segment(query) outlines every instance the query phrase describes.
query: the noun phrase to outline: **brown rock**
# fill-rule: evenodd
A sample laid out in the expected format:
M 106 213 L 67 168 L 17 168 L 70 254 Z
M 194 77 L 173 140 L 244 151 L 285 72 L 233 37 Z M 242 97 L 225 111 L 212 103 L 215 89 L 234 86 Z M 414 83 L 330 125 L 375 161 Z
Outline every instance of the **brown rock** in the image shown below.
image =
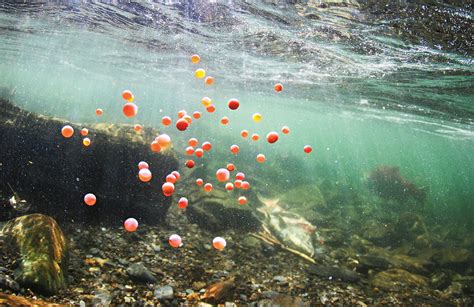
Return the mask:
M 202 299 L 211 303 L 221 303 L 232 297 L 236 287 L 232 278 L 228 280 L 219 282 L 212 285 L 207 288 L 205 293 L 202 295 Z

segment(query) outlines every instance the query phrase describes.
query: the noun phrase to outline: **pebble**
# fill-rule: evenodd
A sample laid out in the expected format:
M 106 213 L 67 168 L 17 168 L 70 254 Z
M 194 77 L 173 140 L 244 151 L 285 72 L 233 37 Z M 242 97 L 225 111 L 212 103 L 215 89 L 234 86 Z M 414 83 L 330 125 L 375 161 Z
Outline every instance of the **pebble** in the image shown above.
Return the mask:
M 172 299 L 174 296 L 173 289 L 171 286 L 167 285 L 166 286 L 158 287 L 155 289 L 154 293 L 155 297 L 159 300 L 166 299 Z
M 266 291 L 262 292 L 262 296 L 265 298 L 270 298 L 270 299 L 275 297 L 279 295 L 279 292 L 271 290 Z
M 280 275 L 276 276 L 273 279 L 273 281 L 278 283 L 280 284 L 287 283 L 287 281 L 285 277 Z
M 132 280 L 138 282 L 151 283 L 155 283 L 157 280 L 149 270 L 141 263 L 135 263 L 128 267 L 126 271 Z
M 14 291 L 19 291 L 20 289 L 20 287 L 18 283 L 10 277 L 9 276 L 2 273 L 0 273 L 0 287 L 10 289 Z

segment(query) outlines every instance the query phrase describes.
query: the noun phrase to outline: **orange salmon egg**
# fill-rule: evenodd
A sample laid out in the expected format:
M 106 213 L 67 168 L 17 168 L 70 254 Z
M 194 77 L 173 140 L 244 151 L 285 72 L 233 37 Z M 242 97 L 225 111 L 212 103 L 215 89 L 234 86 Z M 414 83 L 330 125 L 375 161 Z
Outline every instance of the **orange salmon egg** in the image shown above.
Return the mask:
M 229 121 L 228 117 L 224 116 L 225 117 L 221 118 L 221 121 L 220 121 L 222 125 L 228 125 Z
M 186 155 L 192 155 L 194 152 L 194 148 L 190 146 L 188 146 L 185 150 Z
M 164 126 L 169 126 L 172 122 L 172 121 L 171 117 L 167 116 L 164 116 L 161 121 Z
M 282 133 L 285 134 L 289 134 L 290 130 L 288 126 L 283 126 L 281 129 Z
M 175 176 L 177 182 L 178 181 L 179 181 L 181 177 L 179 172 L 177 171 L 172 171 L 171 174 Z
M 188 205 L 188 199 L 185 197 L 181 197 L 178 202 L 178 207 L 181 209 L 185 209 Z
M 235 165 L 231 163 L 228 163 L 226 167 L 228 171 L 234 171 L 235 169 Z
M 304 148 L 304 152 L 308 154 L 312 152 L 312 147 L 309 145 L 305 145 Z
M 185 119 L 179 119 L 176 123 L 176 125 L 177 129 L 181 131 L 185 131 L 188 128 L 189 124 Z
M 195 166 L 195 162 L 192 160 L 187 160 L 185 164 L 188 168 L 193 168 Z
M 240 196 L 238 199 L 239 204 L 242 205 L 246 204 L 247 202 L 247 198 L 244 196 Z
M 142 162 L 139 162 L 138 167 L 139 170 L 144 169 L 148 169 L 149 167 L 148 163 L 144 161 L 140 161 Z
M 193 64 L 196 64 L 200 62 L 200 56 L 196 54 L 194 54 L 191 56 L 191 60 Z
M 233 110 L 237 110 L 239 108 L 240 104 L 238 100 L 236 99 L 231 99 L 228 101 L 228 105 L 229 109 Z
M 234 144 L 234 146 L 233 144 L 230 148 L 230 150 L 233 154 L 237 154 L 238 153 L 240 149 L 239 146 Z
M 80 134 L 83 136 L 87 136 L 89 132 L 87 128 L 83 128 L 82 130 L 81 128 Z
M 277 132 L 273 131 L 268 133 L 266 138 L 267 138 L 268 143 L 272 144 L 276 142 L 279 138 L 279 136 Z
M 217 180 L 221 182 L 224 182 L 228 180 L 230 176 L 230 174 L 228 170 L 224 168 L 221 168 L 217 170 L 216 175 Z
M 181 110 L 179 111 L 178 112 L 178 118 L 180 118 L 184 117 L 187 113 L 185 110 Z
M 136 219 L 132 218 L 127 218 L 129 219 L 125 220 L 124 225 L 125 230 L 129 232 L 133 232 L 137 230 L 138 226 L 138 221 Z
M 259 139 L 259 135 L 257 134 L 252 134 L 251 138 L 253 142 L 254 141 L 258 141 Z
M 95 112 L 96 115 L 99 116 L 103 115 L 103 110 L 101 108 L 97 108 Z
M 176 181 L 176 177 L 172 174 L 170 174 L 166 176 L 166 182 L 169 182 L 174 184 Z
M 257 162 L 262 163 L 264 163 L 266 159 L 265 155 L 261 154 L 258 154 L 256 158 Z
M 84 138 L 82 142 L 84 143 L 82 144 L 86 147 L 90 146 L 91 142 L 90 138 L 86 137 L 87 138 Z
M 96 196 L 94 194 L 90 193 L 89 193 L 84 196 L 84 203 L 89 206 L 92 206 L 96 204 Z
M 247 138 L 249 133 L 248 130 L 242 130 L 241 133 L 240 133 L 243 138 Z
M 61 130 L 61 135 L 62 133 L 63 137 L 68 138 L 72 137 L 74 133 L 74 129 L 69 125 L 65 125 Z
M 134 127 L 134 131 L 139 132 L 142 130 L 142 126 L 139 124 L 135 124 Z
M 204 190 L 207 192 L 210 192 L 211 191 L 213 187 L 211 183 L 206 183 L 204 186 Z
M 195 151 L 195 153 L 196 157 L 200 158 L 202 157 L 204 152 L 202 148 L 197 148 Z
M 173 183 L 169 182 L 165 182 L 162 186 L 162 191 L 164 195 L 168 197 L 172 195 L 174 192 L 175 187 Z
M 206 85 L 212 85 L 214 82 L 214 77 L 210 76 L 206 77 L 204 81 Z
M 152 151 L 155 152 L 159 152 L 161 151 L 161 147 L 157 141 L 153 141 L 150 146 Z
M 139 179 L 143 182 L 149 182 L 152 178 L 152 174 L 150 170 L 146 168 L 144 168 L 139 170 Z
M 250 185 L 249 182 L 245 181 L 242 181 L 241 188 L 246 190 L 249 189 Z
M 207 141 L 205 142 L 203 142 L 201 148 L 202 146 L 202 149 L 206 151 L 210 151 L 212 147 L 211 143 Z
M 278 83 L 274 85 L 274 90 L 277 92 L 281 92 L 283 89 L 283 85 L 280 83 Z
M 234 186 L 231 182 L 228 182 L 227 184 L 226 182 L 225 189 L 229 191 L 233 190 Z
M 188 141 L 188 145 L 194 147 L 198 146 L 198 140 L 195 138 L 190 138 Z
M 223 250 L 226 246 L 226 242 L 224 238 L 220 237 L 215 237 L 212 242 L 213 243 L 213 247 L 218 250 Z
M 209 106 L 213 103 L 212 102 L 211 98 L 207 97 L 203 97 L 201 100 L 202 105 L 207 108 Z
M 169 241 L 168 241 L 171 247 L 176 248 L 177 248 L 181 245 L 182 241 L 181 237 L 179 235 L 175 234 L 174 234 L 169 237 Z
M 195 73 L 195 77 L 199 79 L 201 79 L 205 77 L 206 75 L 206 73 L 204 69 L 200 68 L 196 70 Z
M 210 105 L 207 107 L 206 106 L 206 110 L 208 113 L 212 113 L 215 112 L 216 109 L 214 105 L 212 104 Z
M 239 188 L 241 188 L 242 180 L 235 180 L 234 183 L 235 188 L 241 189 Z
M 193 111 L 193 118 L 198 119 L 201 117 L 201 113 L 199 111 L 195 111 L 194 113 Z
M 170 146 L 171 142 L 171 138 L 166 134 L 161 134 L 155 139 L 159 144 L 162 148 L 166 148 Z
M 204 184 L 203 179 L 199 178 L 197 180 L 196 178 L 196 183 L 198 186 L 202 186 Z
M 138 109 L 137 105 L 131 102 L 127 103 L 126 103 L 123 108 L 123 113 L 126 117 L 130 118 L 136 116 Z
M 124 90 L 122 93 L 122 98 L 127 101 L 132 102 L 134 100 L 134 96 L 130 90 Z
M 244 180 L 245 178 L 245 174 L 242 172 L 238 172 L 235 176 L 236 179 L 239 180 Z

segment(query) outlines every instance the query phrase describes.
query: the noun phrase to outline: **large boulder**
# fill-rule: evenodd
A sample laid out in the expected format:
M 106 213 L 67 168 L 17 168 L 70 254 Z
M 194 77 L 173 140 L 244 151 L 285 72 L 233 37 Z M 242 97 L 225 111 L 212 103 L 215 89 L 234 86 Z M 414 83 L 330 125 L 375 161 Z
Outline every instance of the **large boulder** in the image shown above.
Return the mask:
M 14 219 L 8 222 L 2 230 L 6 246 L 18 252 L 20 256 L 19 262 L 19 266 L 15 272 L 15 279 L 22 286 L 33 290 L 43 294 L 50 295 L 56 294 L 59 290 L 66 288 L 67 278 L 67 272 L 68 250 L 66 238 L 55 220 L 45 215 L 39 214 L 31 214 Z

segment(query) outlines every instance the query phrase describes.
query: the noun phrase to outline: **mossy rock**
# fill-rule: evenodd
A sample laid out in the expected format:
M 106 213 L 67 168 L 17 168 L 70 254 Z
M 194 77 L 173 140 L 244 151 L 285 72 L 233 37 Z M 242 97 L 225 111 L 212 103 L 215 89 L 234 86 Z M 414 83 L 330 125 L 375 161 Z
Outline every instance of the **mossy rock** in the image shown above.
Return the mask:
M 12 248 L 18 250 L 21 258 L 19 267 L 15 273 L 15 279 L 24 287 L 45 295 L 54 295 L 60 290 L 66 288 L 67 278 L 67 270 L 68 250 L 66 238 L 55 220 L 45 215 L 39 214 L 31 214 L 14 219 L 8 222 L 4 227 L 2 231 L 5 238 L 5 243 Z
M 390 270 L 383 271 L 377 274 L 372 278 L 371 282 L 372 286 L 387 290 L 395 291 L 399 291 L 404 288 L 413 287 L 418 287 L 420 288 L 428 286 L 428 279 L 420 275 L 414 274 L 411 273 L 402 269 L 388 269 Z

